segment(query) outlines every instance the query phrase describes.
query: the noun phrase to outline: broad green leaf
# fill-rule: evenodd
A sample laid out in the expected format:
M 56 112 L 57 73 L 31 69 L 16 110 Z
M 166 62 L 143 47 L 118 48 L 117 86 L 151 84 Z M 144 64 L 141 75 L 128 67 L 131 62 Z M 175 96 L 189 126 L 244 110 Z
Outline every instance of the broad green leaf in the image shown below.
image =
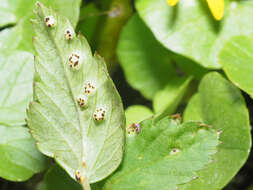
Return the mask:
M 100 16 L 101 16 L 100 11 L 96 6 L 94 3 L 90 3 L 86 5 L 80 10 L 80 18 L 79 22 L 77 26 L 77 31 L 80 31 L 86 38 L 91 45 L 92 48 L 94 45 L 94 37 L 97 24 Z
M 152 116 L 153 114 L 152 109 L 151 111 L 148 107 L 140 105 L 135 105 L 128 107 L 125 112 L 126 118 L 126 125 L 127 127 L 133 123 L 138 123 Z
M 33 66 L 33 55 L 29 52 L 33 52 L 32 45 L 32 37 L 34 33 L 32 30 L 32 26 L 29 19 L 32 18 L 34 4 L 37 0 L 0 0 L 0 27 L 9 24 L 17 24 L 14 26 L 0 31 L 0 91 L 1 89 L 0 98 L 0 123 L 7 125 L 21 125 L 25 124 L 25 110 L 32 96 Z M 57 10 L 70 18 L 72 23 L 76 25 L 78 19 L 80 0 L 56 0 L 52 1 L 46 0 L 41 0 L 48 5 L 54 6 Z
M 32 93 L 33 93 L 32 89 L 33 71 L 33 55 L 27 52 L 21 51 L 13 51 L 11 55 L 7 56 L 0 53 L 0 93 L 0 123 L 7 125 L 21 125 L 25 124 L 25 119 L 26 115 L 25 111 L 28 106 L 29 101 L 32 99 Z
M 63 190 L 82 190 L 82 187 L 76 182 L 71 178 L 69 176 L 62 168 L 57 165 L 55 165 L 49 169 L 45 175 L 40 190 L 58 190 L 56 189 Z
M 154 109 L 155 113 L 162 113 L 166 115 L 172 114 L 174 112 L 181 101 L 187 90 L 192 79 L 191 77 L 187 78 L 177 78 L 169 82 L 165 87 L 165 88 L 157 92 L 154 99 L 153 104 Z
M 217 73 L 210 73 L 204 77 L 200 84 L 198 94 L 194 95 L 187 108 L 183 119 L 190 120 L 194 119 L 201 120 L 205 123 L 212 125 L 217 130 L 222 131 L 221 137 L 220 139 L 222 143 L 218 148 L 218 151 L 214 158 L 215 162 L 205 170 L 199 172 L 199 179 L 181 188 L 184 190 L 213 190 L 222 189 L 235 175 L 243 165 L 248 157 L 251 145 L 250 127 L 249 120 L 249 115 L 243 98 L 239 90 L 229 82 L 222 77 Z
M 201 112 L 200 102 L 199 97 L 199 93 L 195 93 L 197 94 L 193 95 L 188 103 L 188 104 L 184 112 L 183 116 L 183 120 L 186 121 L 203 121 L 202 115 Z
M 41 152 L 55 159 L 67 172 L 72 178 L 76 178 L 81 184 L 93 183 L 106 177 L 117 168 L 121 161 L 122 157 L 124 137 L 124 127 L 125 123 L 124 112 L 120 97 L 116 89 L 109 76 L 103 59 L 97 55 L 93 56 L 91 52 L 88 44 L 84 37 L 80 36 L 72 35 L 73 39 L 67 40 L 65 37 L 66 28 L 71 31 L 72 26 L 66 18 L 45 7 L 39 3 L 36 12 L 36 18 L 33 22 L 35 33 L 34 44 L 37 54 L 35 61 L 35 71 L 34 92 L 35 100 L 30 104 L 28 112 L 28 124 L 31 129 L 32 134 L 38 143 L 38 147 Z M 55 27 L 48 27 L 45 22 L 45 18 L 50 15 L 49 21 L 55 21 Z
M 148 99 L 154 99 L 155 94 L 158 90 L 163 89 L 169 80 L 175 77 L 175 71 L 170 61 L 169 52 L 157 42 L 153 35 L 145 25 L 140 19 L 138 15 L 134 15 L 123 29 L 120 38 L 117 50 L 117 54 L 121 65 L 124 71 L 126 79 L 131 86 L 137 90 L 139 90 L 144 97 Z
M 252 1 L 227 1 L 226 3 L 225 16 L 222 22 L 216 23 L 209 12 L 207 4 L 205 1 L 193 0 L 180 0 L 176 7 L 169 6 L 165 0 L 136 0 L 135 3 L 137 10 L 141 17 L 150 28 L 156 37 L 164 46 L 173 51 L 189 58 L 208 68 L 220 68 L 218 56 L 226 41 L 233 36 L 238 35 L 244 35 L 252 33 L 253 29 L 251 22 L 253 18 L 253 5 Z
M 34 140 L 31 136 L 27 128 L 19 126 L 17 127 L 7 127 L 0 124 L 0 132 L 1 136 L 0 141 L 0 177 L 7 180 L 16 181 L 24 181 L 30 178 L 34 174 L 40 172 L 46 168 L 47 164 L 47 160 L 42 154 L 37 151 Z
M 234 37 L 227 42 L 224 47 L 220 54 L 220 63 L 225 71 L 225 72 L 230 80 L 237 86 L 248 93 L 252 98 L 253 96 L 253 83 L 252 85 L 253 77 L 252 75 L 253 71 L 253 35 L 249 35 L 251 36 L 238 36 Z
M 174 120 L 169 117 L 166 117 L 158 121 L 152 118 L 144 121 L 140 123 L 141 131 L 137 136 L 127 136 L 127 143 L 123 162 L 120 168 L 109 178 L 105 182 L 105 184 L 102 189 L 105 190 L 121 190 L 125 189 L 132 190 L 152 190 L 156 189 L 175 190 L 179 184 L 186 183 L 196 178 L 197 176 L 196 171 L 198 171 L 205 168 L 207 164 L 211 162 L 211 155 L 216 152 L 216 147 L 218 144 L 218 137 L 215 131 L 208 127 L 201 127 L 199 123 L 191 122 L 180 124 L 178 120 Z
M 208 5 L 211 12 L 213 16 L 216 20 L 221 20 L 224 14 L 224 0 L 207 0 Z

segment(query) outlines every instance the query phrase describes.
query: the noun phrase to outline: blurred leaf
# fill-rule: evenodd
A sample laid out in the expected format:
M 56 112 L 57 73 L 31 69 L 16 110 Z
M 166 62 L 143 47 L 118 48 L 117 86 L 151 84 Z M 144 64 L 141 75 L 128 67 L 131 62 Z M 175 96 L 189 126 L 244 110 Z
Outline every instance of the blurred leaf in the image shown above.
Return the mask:
M 186 121 L 203 121 L 201 110 L 200 104 L 199 93 L 196 93 L 196 94 L 192 96 L 192 97 L 188 103 L 183 115 L 183 120 Z
M 11 55 L 7 56 L 6 54 L 0 54 L 0 93 L 0 123 L 7 125 L 21 125 L 25 124 L 25 119 L 26 115 L 25 111 L 28 106 L 29 101 L 32 99 L 32 95 L 33 91 L 32 91 L 33 69 L 33 57 L 30 53 L 22 51 L 13 51 Z
M 32 97 L 32 85 L 34 68 L 33 70 L 33 55 L 28 52 L 33 52 L 32 43 L 32 36 L 34 33 L 29 19 L 32 18 L 32 10 L 36 1 L 37 0 L 11 0 L 13 1 L 0 0 L 0 25 L 16 24 L 16 26 L 2 30 L 0 33 L 0 91 L 1 89 L 0 98 L 0 123 L 7 125 L 21 125 L 25 124 L 25 110 Z M 61 13 L 70 17 L 72 23 L 75 25 L 78 19 L 80 0 L 53 0 L 55 1 L 41 0 L 48 5 L 54 6 Z M 5 17 L 1 18 L 1 14 L 3 14 L 7 11 L 13 16 L 4 21 Z M 13 19 L 11 19 L 15 17 L 15 23 Z
M 17 19 L 15 14 L 13 6 L 13 2 L 12 2 L 9 0 L 0 0 L 0 27 L 3 27 L 7 25 L 16 23 Z
M 155 113 L 162 113 L 166 115 L 172 114 L 174 112 L 181 101 L 187 90 L 192 79 L 193 78 L 189 77 L 187 78 L 177 78 L 173 80 L 170 81 L 165 87 L 165 88 L 157 92 L 154 99 L 153 104 L 154 109 Z
M 153 99 L 157 91 L 163 89 L 169 80 L 175 77 L 175 71 L 172 64 L 170 64 L 170 59 L 169 52 L 157 42 L 153 35 L 145 25 L 140 19 L 138 15 L 133 15 L 127 24 L 124 28 L 121 34 L 118 46 L 117 53 L 120 63 L 124 71 L 126 79 L 131 86 L 137 90 L 139 90 L 144 97 L 148 99 Z
M 7 180 L 16 181 L 24 181 L 30 178 L 34 174 L 40 172 L 46 168 L 47 164 L 47 160 L 42 154 L 38 152 L 36 146 L 35 148 L 35 143 L 29 132 L 27 128 L 19 126 L 17 127 L 7 127 L 0 124 L 0 132 L 1 136 L 0 141 L 0 177 L 1 177 Z
M 82 190 L 82 187 L 76 182 L 71 178 L 69 176 L 64 170 L 57 165 L 55 165 L 49 169 L 44 177 L 43 182 L 41 186 L 40 190 L 78 190 Z
M 120 168 L 110 177 L 106 181 L 103 190 L 121 190 L 125 189 L 132 190 L 151 190 L 158 189 L 175 190 L 178 184 L 186 183 L 196 178 L 196 171 L 203 169 L 207 164 L 211 162 L 211 155 L 216 152 L 216 147 L 218 144 L 218 137 L 215 130 L 208 127 L 204 128 L 200 127 L 199 123 L 193 122 L 189 122 L 181 124 L 176 120 L 166 117 L 161 120 L 149 119 L 141 122 L 141 132 L 135 136 L 127 136 L 127 144 L 123 162 Z
M 80 21 L 77 26 L 77 31 L 80 31 L 86 38 L 91 45 L 92 48 L 94 45 L 93 36 L 94 38 L 95 31 L 99 17 L 102 15 L 99 15 L 100 11 L 96 6 L 94 3 L 89 3 L 89 4 L 83 7 L 80 11 Z
M 199 179 L 181 188 L 183 190 L 213 190 L 222 189 L 236 174 L 245 162 L 249 154 L 251 143 L 249 116 L 244 100 L 239 90 L 229 82 L 222 77 L 217 73 L 210 73 L 204 77 L 200 84 L 198 94 L 193 97 L 188 106 L 185 113 L 184 120 L 202 119 L 202 121 L 213 126 L 217 130 L 222 131 L 221 138 L 222 143 L 218 148 L 218 153 L 214 156 L 215 163 L 209 166 L 209 169 L 199 172 Z
M 152 109 L 151 111 L 148 107 L 140 105 L 134 105 L 129 107 L 128 107 L 125 112 L 126 118 L 126 126 L 128 126 L 133 123 L 138 123 L 144 120 L 145 119 L 146 119 L 153 115 Z
M 231 81 L 237 86 L 248 93 L 252 98 L 253 96 L 253 83 L 252 85 L 253 78 L 253 74 L 252 76 L 253 70 L 253 35 L 249 35 L 251 36 L 238 36 L 234 37 L 227 42 L 224 47 L 220 54 L 220 63 L 223 67 L 225 71 L 225 72 Z
M 192 0 L 180 0 L 176 7 L 169 6 L 165 0 L 136 0 L 135 3 L 137 9 L 141 17 L 150 28 L 158 40 L 167 48 L 175 52 L 183 55 L 191 59 L 208 68 L 220 68 L 218 57 L 219 53 L 223 47 L 226 40 L 236 35 L 245 35 L 253 32 L 253 28 L 251 22 L 253 18 L 253 1 L 226 1 L 226 14 L 222 22 L 217 22 L 210 16 L 206 1 Z
M 32 136 L 38 141 L 38 147 L 41 152 L 55 159 L 68 173 L 71 177 L 83 184 L 93 183 L 106 177 L 116 169 L 120 163 L 122 158 L 123 149 L 125 121 L 123 108 L 120 97 L 116 89 L 109 76 L 103 59 L 97 55 L 93 56 L 91 52 L 88 44 L 84 37 L 74 35 L 70 41 L 66 40 L 64 34 L 67 28 L 71 28 L 70 22 L 64 17 L 56 14 L 52 9 L 48 9 L 39 3 L 36 12 L 36 18 L 33 22 L 35 32 L 34 45 L 38 55 L 35 60 L 35 69 L 34 92 L 35 100 L 30 104 L 28 112 L 28 124 L 31 129 Z M 44 20 L 46 15 L 52 15 L 51 19 L 55 19 L 56 27 L 47 27 Z M 80 101 L 84 102 L 83 106 Z

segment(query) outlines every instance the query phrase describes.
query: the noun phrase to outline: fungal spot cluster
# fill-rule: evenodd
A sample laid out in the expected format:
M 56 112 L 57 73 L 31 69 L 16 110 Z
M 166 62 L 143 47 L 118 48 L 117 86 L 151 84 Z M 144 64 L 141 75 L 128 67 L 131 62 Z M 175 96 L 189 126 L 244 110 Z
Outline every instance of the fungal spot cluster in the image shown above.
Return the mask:
M 56 25 L 56 21 L 54 17 L 52 16 L 46 16 L 45 19 L 46 26 L 50 27 L 54 27 Z
M 77 99 L 77 101 L 80 107 L 84 108 L 86 106 L 87 102 L 86 97 L 83 95 L 79 95 Z
M 78 170 L 75 172 L 75 177 L 78 182 L 81 182 L 82 180 L 81 172 Z
M 99 121 L 104 120 L 105 116 L 105 110 L 102 108 L 97 108 L 93 115 L 94 120 Z
M 170 153 L 170 155 L 174 155 L 180 152 L 180 150 L 176 148 L 173 148 Z
M 141 130 L 140 124 L 134 123 L 131 124 L 131 125 L 127 127 L 126 132 L 127 130 L 127 134 L 138 134 L 142 131 Z
M 64 33 L 66 40 L 71 40 L 74 36 L 74 30 L 73 29 L 69 27 L 69 28 L 66 29 Z
M 80 54 L 73 52 L 69 57 L 69 64 L 71 68 L 76 68 L 81 64 L 80 57 L 81 57 Z
M 84 86 L 84 93 L 88 95 L 90 95 L 94 93 L 96 89 L 94 85 L 89 82 Z

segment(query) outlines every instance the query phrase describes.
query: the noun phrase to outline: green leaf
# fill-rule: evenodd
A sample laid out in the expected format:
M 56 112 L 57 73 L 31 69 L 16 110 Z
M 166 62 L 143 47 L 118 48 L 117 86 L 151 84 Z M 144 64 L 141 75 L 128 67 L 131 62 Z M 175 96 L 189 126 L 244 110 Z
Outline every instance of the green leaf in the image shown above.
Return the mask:
M 251 145 L 250 127 L 249 120 L 249 115 L 243 98 L 239 90 L 229 82 L 222 77 L 217 73 L 210 73 L 205 76 L 201 82 L 199 87 L 199 91 L 197 95 L 193 96 L 186 110 L 184 117 L 187 120 L 197 119 L 213 126 L 217 130 L 223 131 L 220 139 L 222 143 L 218 148 L 218 153 L 214 156 L 215 163 L 209 166 L 209 169 L 199 172 L 199 179 L 182 188 L 184 190 L 207 190 L 205 189 L 212 190 L 222 189 L 235 175 L 243 165 L 248 157 Z
M 119 42 L 117 50 L 117 54 L 121 65 L 124 71 L 127 80 L 130 85 L 137 90 L 139 90 L 144 97 L 148 99 L 153 99 L 157 91 L 163 89 L 166 85 L 169 80 L 175 77 L 175 71 L 172 64 L 170 63 L 170 59 L 169 52 L 157 42 L 153 35 L 145 25 L 140 19 L 138 15 L 133 15 L 121 33 Z
M 176 7 L 172 7 L 167 4 L 165 0 L 136 0 L 135 3 L 137 10 L 141 17 L 150 28 L 158 40 L 167 48 L 175 52 L 183 55 L 191 59 L 208 68 L 220 68 L 218 56 L 226 41 L 233 36 L 238 35 L 245 35 L 251 33 L 253 29 L 253 25 L 250 24 L 253 17 L 253 5 L 252 1 L 226 1 L 225 16 L 221 22 L 214 21 L 214 20 L 209 12 L 207 4 L 205 1 L 193 0 L 180 0 Z
M 126 126 L 128 126 L 132 124 L 133 123 L 138 123 L 152 116 L 153 114 L 152 109 L 151 111 L 148 107 L 140 105 L 134 105 L 129 107 L 128 107 L 125 112 L 126 118 Z
M 32 97 L 32 85 L 31 81 L 33 80 L 33 57 L 30 53 L 22 51 L 13 51 L 11 55 L 7 56 L 7 55 L 0 54 L 0 92 L 1 90 L 0 97 L 0 123 L 7 125 L 21 125 L 25 124 L 25 119 L 26 115 L 25 111 L 28 106 L 28 104 Z
M 80 18 L 79 22 L 77 26 L 77 31 L 81 31 L 81 32 L 86 38 L 91 45 L 91 47 L 95 46 L 94 37 L 97 24 L 100 17 L 101 16 L 100 11 L 96 6 L 94 3 L 90 3 L 80 9 Z
M 38 147 L 41 152 L 55 159 L 68 173 L 72 178 L 76 178 L 81 183 L 87 183 L 87 177 L 89 183 L 93 183 L 106 177 L 117 168 L 121 161 L 123 149 L 125 121 L 123 108 L 120 97 L 116 89 L 109 76 L 103 59 L 97 55 L 92 56 L 88 43 L 82 36 L 73 34 L 71 40 L 67 40 L 64 35 L 67 28 L 71 31 L 71 25 L 67 19 L 46 8 L 42 4 L 38 4 L 37 16 L 33 23 L 36 35 L 34 39 L 34 44 L 37 54 L 35 61 L 35 71 L 34 92 L 35 100 L 30 104 L 28 112 L 28 124 L 31 129 L 32 134 L 38 143 Z M 45 22 L 45 18 L 50 15 L 49 21 L 55 21 L 55 27 L 48 27 Z
M 82 187 L 76 182 L 71 178 L 69 176 L 62 168 L 57 165 L 55 165 L 49 169 L 44 177 L 43 182 L 41 186 L 40 190 L 57 190 L 55 189 L 64 190 L 82 190 Z
M 46 168 L 47 164 L 47 160 L 42 154 L 38 152 L 33 139 L 28 131 L 28 128 L 22 127 L 21 126 L 15 127 L 7 127 L 0 124 L 0 132 L 1 136 L 0 141 L 0 156 L 1 154 L 0 161 L 0 177 L 1 177 L 7 180 L 16 181 L 24 181 L 30 178 L 34 174 L 40 172 Z
M 167 115 L 171 114 L 174 112 L 181 101 L 187 90 L 192 79 L 191 77 L 187 78 L 177 78 L 173 80 L 170 81 L 165 87 L 165 88 L 157 92 L 154 99 L 153 104 L 154 109 L 155 113 L 161 113 Z
M 220 54 L 220 63 L 225 71 L 225 72 L 231 81 L 237 86 L 246 92 L 252 97 L 253 97 L 253 86 L 252 84 L 253 78 L 252 74 L 253 70 L 253 35 L 249 35 L 251 36 L 238 36 L 234 37 L 229 40 L 228 40 Z
M 152 118 L 141 122 L 141 132 L 135 136 L 127 136 L 127 143 L 123 163 L 116 173 L 106 180 L 103 190 L 121 190 L 125 189 L 132 190 L 148 190 L 161 189 L 172 190 L 177 189 L 178 184 L 186 183 L 196 178 L 196 171 L 203 169 L 207 164 L 211 162 L 211 155 L 216 152 L 216 147 L 218 144 L 218 137 L 215 131 L 208 127 L 201 127 L 199 123 L 191 122 L 180 124 L 178 120 L 174 120 L 169 117 L 166 117 L 158 121 Z
M 32 96 L 33 66 L 33 55 L 28 52 L 33 52 L 31 37 L 34 33 L 32 30 L 32 26 L 29 19 L 32 18 L 32 10 L 36 1 L 37 0 L 0 0 L 0 27 L 10 24 L 17 24 L 13 27 L 5 29 L 0 32 L 0 91 L 1 89 L 0 98 L 0 123 L 11 126 L 12 125 L 21 125 L 25 124 L 25 111 Z M 55 1 L 42 0 L 47 4 L 53 6 L 61 13 L 68 16 L 73 24 L 76 25 L 78 19 L 79 13 L 80 0 L 53 0 Z

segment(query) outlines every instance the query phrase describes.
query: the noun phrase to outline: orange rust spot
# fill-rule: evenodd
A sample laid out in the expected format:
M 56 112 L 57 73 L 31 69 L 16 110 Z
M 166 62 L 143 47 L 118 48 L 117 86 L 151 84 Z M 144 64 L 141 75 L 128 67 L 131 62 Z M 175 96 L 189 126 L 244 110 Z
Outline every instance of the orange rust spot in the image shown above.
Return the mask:
M 85 169 L 87 167 L 85 162 L 83 160 L 82 165 Z

